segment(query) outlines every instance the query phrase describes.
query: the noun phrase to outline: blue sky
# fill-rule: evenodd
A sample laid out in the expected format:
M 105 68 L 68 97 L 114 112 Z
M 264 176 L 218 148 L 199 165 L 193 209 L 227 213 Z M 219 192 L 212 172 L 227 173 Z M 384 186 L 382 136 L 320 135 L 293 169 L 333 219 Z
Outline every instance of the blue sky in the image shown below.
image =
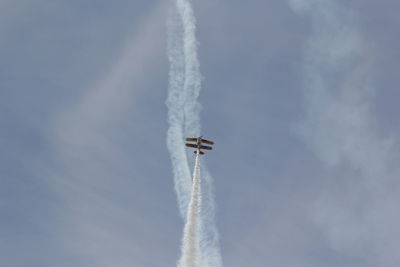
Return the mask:
M 213 1 L 193 1 L 196 18 L 201 70 L 204 77 L 200 99 L 203 134 L 217 143 L 205 160 L 215 182 L 217 211 L 216 220 L 220 234 L 221 252 L 225 266 L 281 266 L 311 266 L 394 267 L 399 265 L 400 218 L 396 205 L 399 201 L 399 133 L 397 76 L 400 39 L 397 28 L 400 4 L 394 1 L 355 0 L 351 1 L 327 0 Z M 166 20 L 172 1 L 90 1 L 5 0 L 0 2 L 0 124 L 1 163 L 0 174 L 0 264 L 6 266 L 30 267 L 41 266 L 122 266 L 175 266 L 178 259 L 183 225 L 176 202 L 170 160 L 166 145 L 168 72 Z

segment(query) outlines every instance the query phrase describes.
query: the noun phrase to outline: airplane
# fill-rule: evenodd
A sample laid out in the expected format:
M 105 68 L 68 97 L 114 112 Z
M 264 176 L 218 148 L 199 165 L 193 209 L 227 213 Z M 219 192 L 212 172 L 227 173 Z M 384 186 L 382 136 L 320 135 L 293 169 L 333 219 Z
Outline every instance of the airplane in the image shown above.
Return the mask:
M 196 138 L 186 138 L 186 141 L 191 142 L 196 142 L 195 144 L 189 143 L 184 144 L 188 147 L 196 148 L 195 152 L 193 153 L 202 155 L 205 153 L 200 149 L 211 150 L 212 150 L 212 147 L 203 145 L 203 143 L 206 144 L 213 145 L 214 143 L 214 142 L 203 139 L 201 135 L 200 137 Z

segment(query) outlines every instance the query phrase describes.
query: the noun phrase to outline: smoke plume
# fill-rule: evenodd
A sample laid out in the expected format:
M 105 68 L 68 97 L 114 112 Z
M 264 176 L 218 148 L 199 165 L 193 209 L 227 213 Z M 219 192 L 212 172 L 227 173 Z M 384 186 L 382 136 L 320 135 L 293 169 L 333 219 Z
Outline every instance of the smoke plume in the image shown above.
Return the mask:
M 199 266 L 200 259 L 199 234 L 199 224 L 200 222 L 199 217 L 200 213 L 201 193 L 200 165 L 200 157 L 198 153 L 195 160 L 195 165 L 194 169 L 191 199 L 189 205 L 186 224 L 184 230 L 184 235 L 182 243 L 182 253 L 181 258 L 179 262 L 178 267 L 195 267 Z
M 201 89 L 201 76 L 197 54 L 197 41 L 195 35 L 195 18 L 190 0 L 176 0 L 175 6 L 172 10 L 168 23 L 168 56 L 170 64 L 169 83 L 169 89 L 167 101 L 169 128 L 167 134 L 167 144 L 171 157 L 175 185 L 180 213 L 183 219 L 187 220 L 186 216 L 192 196 L 191 191 L 192 184 L 189 163 L 193 161 L 186 154 L 184 143 L 184 138 L 188 136 L 195 137 L 200 136 L 201 129 L 200 118 L 200 112 L 201 106 L 197 100 Z M 211 267 L 219 267 L 223 265 L 220 254 L 218 232 L 214 223 L 215 206 L 213 195 L 212 177 L 203 166 L 203 177 L 199 177 L 202 181 L 203 186 L 201 208 L 202 213 L 197 216 L 197 226 L 198 240 L 201 258 L 195 260 L 194 266 Z M 183 249 L 181 264 L 183 264 L 187 250 Z M 185 232 L 188 227 L 188 223 Z

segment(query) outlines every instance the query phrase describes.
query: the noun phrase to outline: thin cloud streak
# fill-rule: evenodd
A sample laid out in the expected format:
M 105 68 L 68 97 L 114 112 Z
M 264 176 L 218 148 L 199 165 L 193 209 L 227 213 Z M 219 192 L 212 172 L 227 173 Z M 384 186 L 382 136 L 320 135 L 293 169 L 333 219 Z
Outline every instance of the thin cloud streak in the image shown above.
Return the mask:
M 139 251 L 140 246 L 129 233 L 135 226 L 145 224 L 140 217 L 136 216 L 128 206 L 109 194 L 110 190 L 115 189 L 119 183 L 113 183 L 123 178 L 123 170 L 127 155 L 116 143 L 119 138 L 119 132 L 116 126 L 120 119 L 127 116 L 126 112 L 135 103 L 135 90 L 150 76 L 149 72 L 155 61 L 163 55 L 162 41 L 164 29 L 164 18 L 165 4 L 160 3 L 142 24 L 137 35 L 126 43 L 110 72 L 95 86 L 85 91 L 77 104 L 63 111 L 54 118 L 54 134 L 53 139 L 60 171 L 49 177 L 49 182 L 64 202 L 66 209 L 62 213 L 65 232 L 60 232 L 60 238 L 69 252 L 78 257 L 80 262 L 87 266 L 132 266 L 133 262 L 145 265 L 153 265 L 159 263 L 157 259 L 143 255 Z

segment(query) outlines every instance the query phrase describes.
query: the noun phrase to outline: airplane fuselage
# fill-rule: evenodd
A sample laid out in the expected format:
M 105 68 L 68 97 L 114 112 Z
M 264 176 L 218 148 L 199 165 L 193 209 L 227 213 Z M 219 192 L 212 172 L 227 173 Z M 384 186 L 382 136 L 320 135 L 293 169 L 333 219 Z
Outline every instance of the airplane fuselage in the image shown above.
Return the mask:
M 191 143 L 186 143 L 186 146 L 194 148 L 196 148 L 197 149 L 193 152 L 196 154 L 200 154 L 202 155 L 205 153 L 200 149 L 212 150 L 212 147 L 203 145 L 203 143 L 211 145 L 215 144 L 214 143 L 214 142 L 203 139 L 201 135 L 200 137 L 196 138 L 186 138 L 186 141 L 191 142 L 195 142 L 195 144 Z

